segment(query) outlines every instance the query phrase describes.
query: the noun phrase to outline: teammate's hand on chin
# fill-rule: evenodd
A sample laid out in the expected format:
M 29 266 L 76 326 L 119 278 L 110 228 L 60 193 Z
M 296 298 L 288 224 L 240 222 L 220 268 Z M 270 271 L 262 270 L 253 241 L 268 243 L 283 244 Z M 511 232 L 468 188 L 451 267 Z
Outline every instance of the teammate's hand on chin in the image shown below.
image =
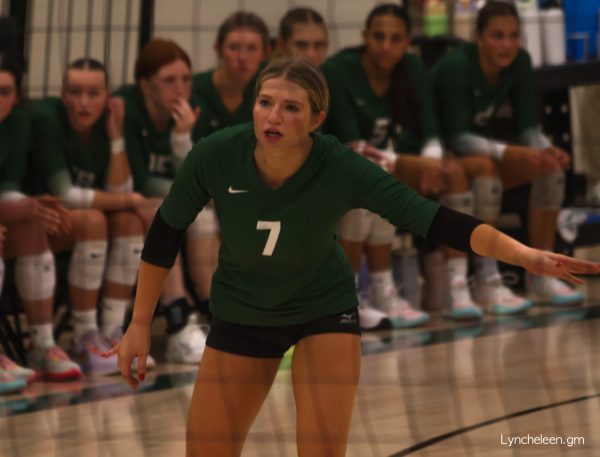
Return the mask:
M 175 124 L 173 128 L 175 133 L 187 133 L 192 131 L 200 115 L 200 107 L 192 108 L 186 99 L 180 99 L 175 102 L 171 115 Z

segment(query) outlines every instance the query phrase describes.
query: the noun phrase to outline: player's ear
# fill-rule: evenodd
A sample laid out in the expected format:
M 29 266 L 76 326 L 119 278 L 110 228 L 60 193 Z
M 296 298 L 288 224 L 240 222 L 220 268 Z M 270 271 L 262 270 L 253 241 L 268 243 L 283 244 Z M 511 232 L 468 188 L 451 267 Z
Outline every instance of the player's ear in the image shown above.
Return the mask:
M 323 123 L 326 117 L 326 112 L 321 110 L 318 114 L 313 116 L 310 131 L 314 131 L 320 127 Z

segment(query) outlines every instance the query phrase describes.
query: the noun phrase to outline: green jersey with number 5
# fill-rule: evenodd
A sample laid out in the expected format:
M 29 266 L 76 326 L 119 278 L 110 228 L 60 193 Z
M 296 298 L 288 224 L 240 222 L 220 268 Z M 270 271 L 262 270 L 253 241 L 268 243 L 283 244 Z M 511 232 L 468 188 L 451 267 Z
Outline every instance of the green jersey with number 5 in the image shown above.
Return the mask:
M 211 297 L 211 310 L 216 317 L 227 321 L 252 325 L 285 325 L 305 322 L 349 309 L 357 305 L 353 273 L 335 235 L 339 220 L 352 208 L 366 208 L 385 217 L 397 226 L 425 236 L 439 205 L 422 197 L 364 158 L 349 150 L 332 136 L 314 133 L 312 150 L 300 169 L 277 189 L 269 188 L 258 176 L 254 159 L 256 140 L 253 124 L 246 124 L 222 130 L 199 141 L 188 155 L 160 209 L 161 217 L 174 229 L 185 229 L 209 200 L 214 199 L 222 237 L 218 268 L 213 278 Z

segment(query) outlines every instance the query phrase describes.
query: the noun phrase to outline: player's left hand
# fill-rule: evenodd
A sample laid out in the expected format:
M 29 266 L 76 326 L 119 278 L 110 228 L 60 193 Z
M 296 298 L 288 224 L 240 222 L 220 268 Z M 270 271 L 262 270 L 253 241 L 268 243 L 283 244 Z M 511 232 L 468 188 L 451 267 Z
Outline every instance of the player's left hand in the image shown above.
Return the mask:
M 529 248 L 523 257 L 521 264 L 523 268 L 532 273 L 557 277 L 575 285 L 583 284 L 584 281 L 574 275 L 583 275 L 600 274 L 600 265 L 599 263 L 578 259 L 560 254 L 539 250 L 533 248 Z

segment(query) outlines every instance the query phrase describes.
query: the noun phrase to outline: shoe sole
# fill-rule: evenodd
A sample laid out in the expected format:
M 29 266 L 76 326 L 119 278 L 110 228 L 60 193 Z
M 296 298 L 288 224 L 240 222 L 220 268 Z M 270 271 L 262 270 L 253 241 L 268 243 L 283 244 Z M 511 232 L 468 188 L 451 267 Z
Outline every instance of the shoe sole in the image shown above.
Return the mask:
M 443 317 L 447 319 L 459 321 L 478 321 L 483 319 L 483 313 L 476 312 L 467 311 L 469 312 L 463 312 L 456 314 L 452 312 L 448 313 L 443 313 Z
M 42 374 L 43 379 L 50 381 L 67 381 L 71 380 L 78 379 L 82 376 L 82 372 L 76 369 L 72 369 L 62 373 L 49 373 L 47 372 Z
M 415 327 L 422 326 L 429 322 L 430 317 L 426 315 L 419 318 L 408 321 L 402 318 L 390 318 L 393 328 L 398 329 L 414 328 Z
M 490 306 L 489 314 L 499 316 L 506 316 L 519 314 L 523 314 L 533 306 L 533 302 L 529 301 L 517 307 L 508 307 L 504 305 L 495 304 Z

